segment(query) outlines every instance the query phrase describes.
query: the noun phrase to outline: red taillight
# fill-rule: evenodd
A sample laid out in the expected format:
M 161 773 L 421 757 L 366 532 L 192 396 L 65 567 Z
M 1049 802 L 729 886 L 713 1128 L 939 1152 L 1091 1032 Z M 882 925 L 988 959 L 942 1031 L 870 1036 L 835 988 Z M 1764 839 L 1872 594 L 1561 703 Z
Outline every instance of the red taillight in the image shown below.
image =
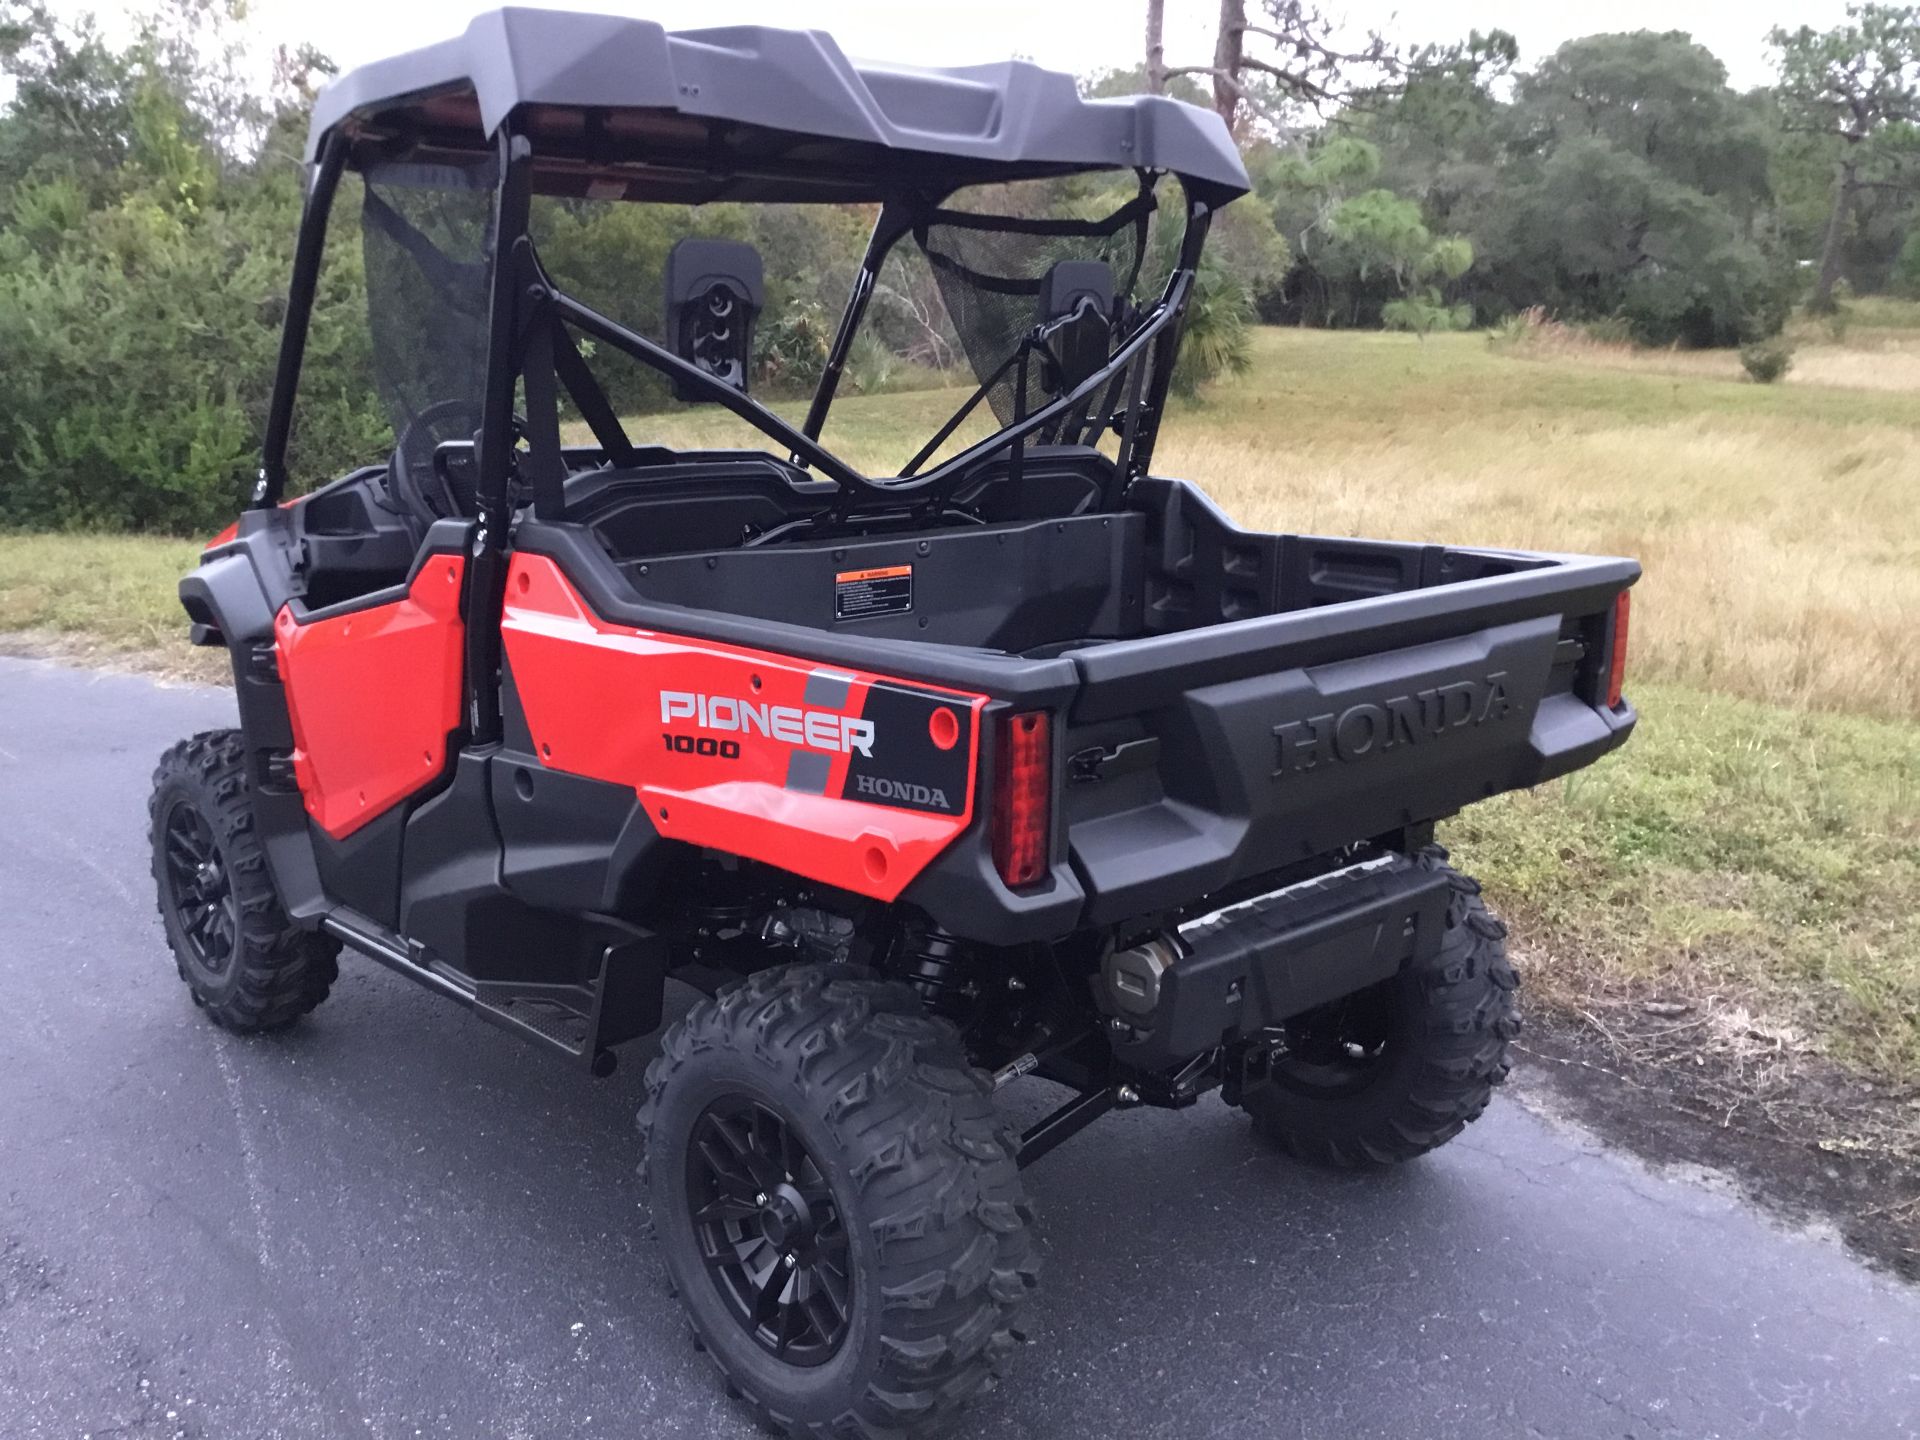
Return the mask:
M 991 839 L 994 863 L 1006 885 L 1016 888 L 1034 885 L 1047 876 L 1050 868 L 1051 830 L 1050 806 L 1052 785 L 1049 716 L 1039 711 L 1011 715 L 1002 726 L 994 794 Z
M 1612 640 L 1607 692 L 1608 707 L 1618 707 L 1622 702 L 1622 692 L 1628 647 L 1630 612 L 1630 591 L 1622 591 L 1615 600 Z

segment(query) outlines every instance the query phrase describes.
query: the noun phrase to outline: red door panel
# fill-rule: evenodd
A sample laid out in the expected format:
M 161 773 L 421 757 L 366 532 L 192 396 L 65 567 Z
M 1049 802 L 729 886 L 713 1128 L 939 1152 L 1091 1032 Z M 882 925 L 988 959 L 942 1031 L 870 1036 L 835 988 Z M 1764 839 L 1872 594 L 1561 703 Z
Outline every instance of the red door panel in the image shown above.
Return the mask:
M 276 647 L 295 740 L 293 768 L 309 814 L 328 835 L 341 839 L 437 777 L 446 765 L 448 736 L 460 723 L 464 629 L 459 610 L 464 559 L 456 554 L 431 556 L 404 597 L 386 604 L 301 624 L 287 606 L 275 617 Z
M 986 698 L 736 646 L 616 625 L 596 616 L 551 559 L 516 554 L 509 573 L 502 635 L 514 683 L 543 763 L 559 770 L 634 787 L 662 835 L 771 864 L 855 892 L 890 901 L 968 826 L 973 814 L 979 714 Z

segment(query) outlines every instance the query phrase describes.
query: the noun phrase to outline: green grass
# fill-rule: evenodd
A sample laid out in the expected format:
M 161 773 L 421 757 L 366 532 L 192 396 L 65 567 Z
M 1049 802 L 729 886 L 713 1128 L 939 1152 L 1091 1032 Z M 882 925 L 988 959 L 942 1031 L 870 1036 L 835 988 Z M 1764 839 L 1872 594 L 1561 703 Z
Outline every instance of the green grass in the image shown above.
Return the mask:
M 1653 993 L 1741 1005 L 1801 1032 L 1835 1058 L 1894 1080 L 1920 1083 L 1920 644 L 1920 307 L 1880 304 L 1841 341 L 1803 325 L 1796 371 L 1782 385 L 1747 384 L 1732 356 L 1610 350 L 1528 356 L 1498 353 L 1481 336 L 1412 337 L 1271 330 L 1257 334 L 1253 371 L 1169 417 L 1157 468 L 1200 481 L 1244 523 L 1271 528 L 1636 555 L 1648 569 L 1636 596 L 1630 687 L 1644 721 L 1626 749 L 1570 779 L 1475 807 L 1445 827 L 1445 837 L 1510 915 L 1534 995 L 1565 1009 Z M 64 636 L 81 650 L 177 672 L 215 673 L 215 664 L 187 649 L 171 586 L 198 551 L 189 541 L 0 534 L 0 630 Z M 947 389 L 847 399 L 826 436 L 852 462 L 877 471 L 906 457 L 965 393 Z M 710 408 L 633 422 L 635 439 L 702 445 L 753 443 L 736 421 Z
M 1804 1032 L 1834 1058 L 1872 1073 L 1920 1082 L 1920 724 L 1794 711 L 1667 684 L 1649 684 L 1634 691 L 1642 722 L 1628 746 L 1585 772 L 1471 808 L 1442 829 L 1463 868 L 1479 875 L 1511 919 L 1532 992 L 1566 1007 L 1590 1004 L 1597 993 L 1745 1003 Z
M 218 653 L 188 646 L 185 621 L 174 589 L 180 576 L 197 562 L 202 542 L 132 536 L 0 534 L 0 636 L 13 634 L 16 648 L 48 649 L 77 657 L 132 665 L 166 674 L 224 678 L 227 663 Z

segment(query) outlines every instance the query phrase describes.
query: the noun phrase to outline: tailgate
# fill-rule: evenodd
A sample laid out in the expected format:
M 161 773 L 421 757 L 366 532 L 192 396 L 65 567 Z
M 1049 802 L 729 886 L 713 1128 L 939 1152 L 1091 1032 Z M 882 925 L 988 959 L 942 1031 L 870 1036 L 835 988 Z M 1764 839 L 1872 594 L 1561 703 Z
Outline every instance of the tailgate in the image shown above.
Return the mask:
M 1635 719 L 1630 706 L 1608 709 L 1592 678 L 1613 599 L 1638 573 L 1632 562 L 1573 559 L 1534 571 L 1213 628 L 1091 647 L 1074 655 L 1084 681 L 1062 740 L 1067 775 L 1063 803 L 1071 861 L 1088 894 L 1087 923 L 1104 923 L 1187 904 L 1239 879 L 1447 815 L 1471 802 L 1577 769 L 1624 740 Z

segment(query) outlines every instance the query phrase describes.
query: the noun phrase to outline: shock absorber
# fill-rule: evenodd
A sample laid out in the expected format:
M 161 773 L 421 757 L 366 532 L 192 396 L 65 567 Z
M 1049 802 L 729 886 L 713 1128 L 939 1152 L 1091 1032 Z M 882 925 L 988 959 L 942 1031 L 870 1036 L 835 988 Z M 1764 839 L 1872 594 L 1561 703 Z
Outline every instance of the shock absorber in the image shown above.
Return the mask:
M 889 956 L 888 970 L 919 989 L 930 1011 L 953 1018 L 963 1014 L 980 993 L 971 974 L 973 957 L 963 943 L 940 928 L 924 922 L 910 921 L 902 927 Z

